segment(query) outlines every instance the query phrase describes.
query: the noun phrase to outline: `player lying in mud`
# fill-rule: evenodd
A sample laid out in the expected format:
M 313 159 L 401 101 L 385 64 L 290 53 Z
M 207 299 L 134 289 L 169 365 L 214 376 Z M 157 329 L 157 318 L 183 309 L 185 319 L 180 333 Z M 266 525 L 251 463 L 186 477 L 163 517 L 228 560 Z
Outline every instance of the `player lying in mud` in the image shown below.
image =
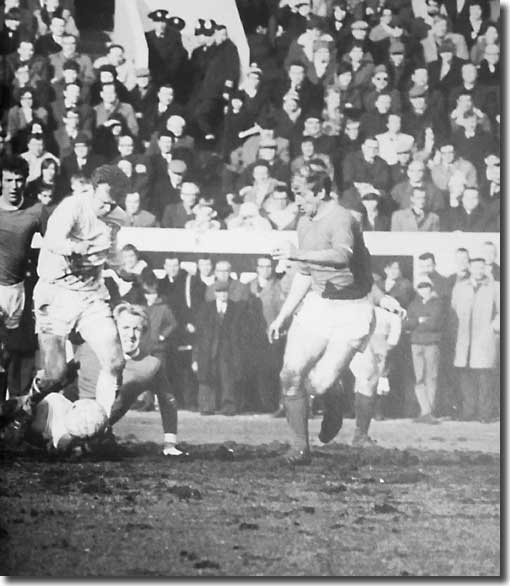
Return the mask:
M 68 363 L 66 375 L 60 384 L 60 389 L 56 385 L 47 395 L 37 391 L 35 385 L 28 395 L 9 399 L 0 404 L 0 426 L 3 430 L 5 439 L 19 443 L 23 441 L 46 447 L 49 451 L 65 454 L 72 452 L 93 450 L 104 441 L 112 438 L 111 428 L 128 410 L 140 394 L 147 390 L 152 390 L 158 398 L 164 435 L 163 454 L 170 457 L 182 457 L 186 455 L 176 447 L 177 437 L 177 410 L 175 400 L 159 360 L 143 351 L 142 338 L 148 326 L 148 317 L 143 307 L 125 303 L 115 307 L 114 317 L 126 363 L 123 372 L 123 381 L 108 416 L 101 404 L 94 399 L 94 392 L 100 368 L 99 362 L 91 348 L 85 343 L 78 352 L 80 368 L 78 373 L 78 363 Z M 78 374 L 79 399 L 73 403 L 58 391 L 65 385 L 71 383 Z

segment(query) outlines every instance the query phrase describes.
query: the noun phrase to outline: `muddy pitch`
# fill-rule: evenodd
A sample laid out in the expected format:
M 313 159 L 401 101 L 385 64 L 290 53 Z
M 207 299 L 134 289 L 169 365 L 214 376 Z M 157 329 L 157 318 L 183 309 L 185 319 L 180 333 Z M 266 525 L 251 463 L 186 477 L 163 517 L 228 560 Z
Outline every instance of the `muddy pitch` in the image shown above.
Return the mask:
M 223 444 L 185 445 L 193 458 L 183 462 L 170 462 L 159 454 L 157 444 L 123 442 L 120 449 L 101 459 L 60 461 L 44 457 L 38 452 L 0 452 L 0 571 L 9 576 L 65 577 L 120 576 L 124 577 L 195 576 L 497 576 L 500 572 L 500 464 L 498 455 L 469 452 L 425 451 L 375 448 L 361 450 L 337 444 L 315 450 L 311 466 L 291 469 L 283 461 L 286 443 L 252 446 L 231 443 Z

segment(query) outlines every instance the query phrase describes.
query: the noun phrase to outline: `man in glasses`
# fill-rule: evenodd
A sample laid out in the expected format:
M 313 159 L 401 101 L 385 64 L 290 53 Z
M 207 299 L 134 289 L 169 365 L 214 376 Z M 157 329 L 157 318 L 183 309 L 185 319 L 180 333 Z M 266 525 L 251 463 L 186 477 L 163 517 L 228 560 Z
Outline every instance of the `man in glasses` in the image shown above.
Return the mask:
M 116 205 L 125 195 L 127 188 L 125 175 L 116 166 L 104 165 L 95 170 L 91 178 L 92 190 L 66 199 L 54 211 L 48 222 L 46 234 L 42 242 L 38 265 L 39 280 L 34 291 L 34 310 L 43 368 L 33 385 L 33 394 L 45 395 L 48 389 L 52 388 L 66 375 L 66 341 L 71 331 L 77 331 L 95 352 L 101 366 L 96 387 L 96 399 L 109 416 L 114 399 L 121 380 L 124 358 L 117 331 L 108 302 L 109 296 L 102 277 L 102 270 L 106 263 L 115 264 L 115 235 L 121 225 L 127 225 L 125 214 Z

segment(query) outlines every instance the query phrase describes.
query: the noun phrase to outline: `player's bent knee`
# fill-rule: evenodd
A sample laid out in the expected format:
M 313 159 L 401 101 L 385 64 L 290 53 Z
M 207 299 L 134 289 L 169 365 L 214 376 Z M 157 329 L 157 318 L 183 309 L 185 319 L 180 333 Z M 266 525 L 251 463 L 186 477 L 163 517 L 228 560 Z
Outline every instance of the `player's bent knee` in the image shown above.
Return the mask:
M 281 372 L 280 376 L 282 391 L 283 396 L 297 396 L 304 393 L 302 382 L 302 377 L 301 373 L 291 369 L 288 369 L 284 367 Z

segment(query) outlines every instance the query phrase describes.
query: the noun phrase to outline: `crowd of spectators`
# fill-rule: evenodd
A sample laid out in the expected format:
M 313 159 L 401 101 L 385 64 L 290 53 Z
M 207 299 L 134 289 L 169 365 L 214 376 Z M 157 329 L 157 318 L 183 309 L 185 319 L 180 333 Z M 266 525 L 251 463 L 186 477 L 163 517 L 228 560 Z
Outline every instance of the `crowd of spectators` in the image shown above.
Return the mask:
M 119 166 L 130 184 L 123 205 L 133 227 L 177 228 L 201 232 L 212 230 L 295 230 L 300 215 L 297 200 L 309 174 L 324 169 L 331 177 L 338 200 L 360 218 L 364 231 L 500 232 L 500 2 L 480 0 L 237 0 L 250 51 L 250 67 L 241 77 L 239 54 L 218 14 L 217 21 L 199 19 L 194 24 L 193 52 L 186 52 L 181 34 L 186 23 L 162 8 L 149 14 L 154 29 L 147 33 L 148 67 L 136 69 L 121 45 L 111 42 L 88 53 L 82 49 L 84 32 L 76 26 L 73 0 L 3 0 L 0 10 L 0 160 L 9 153 L 20 154 L 30 166 L 27 196 L 41 201 L 51 211 L 62 198 L 87 190 L 92 171 L 105 162 Z M 257 262 L 257 278 L 247 285 L 230 278 L 231 268 L 225 260 L 200 259 L 195 276 L 182 269 L 178 257 L 165 259 L 165 277 L 156 284 L 133 246 L 124 250 L 126 272 L 138 277 L 125 280 L 113 273 L 108 276 L 113 297 L 149 304 L 159 326 L 150 334 L 155 353 L 166 352 L 169 370 L 175 373 L 181 404 L 204 412 L 276 409 L 282 345 L 268 346 L 264 328 L 279 309 L 290 273 L 276 278 L 272 261 L 261 257 Z M 378 280 L 386 291 L 397 288 L 408 315 L 399 347 L 394 349 L 393 372 L 413 362 L 422 417 L 432 415 L 436 386 L 456 366 L 463 370 L 462 392 L 472 389 L 462 416 L 493 417 L 484 408 L 495 360 L 477 361 L 458 345 L 457 334 L 470 335 L 465 313 L 468 303 L 480 304 L 480 318 L 486 328 L 483 293 L 496 300 L 497 281 L 487 263 L 474 257 L 447 289 L 433 272 L 419 282 L 417 292 L 390 275 L 398 270 L 388 266 Z M 241 304 L 247 312 L 241 318 L 223 304 Z M 485 397 L 477 407 L 478 386 Z M 202 300 L 216 301 L 216 312 Z M 450 356 L 449 368 L 443 367 L 444 356 Z

